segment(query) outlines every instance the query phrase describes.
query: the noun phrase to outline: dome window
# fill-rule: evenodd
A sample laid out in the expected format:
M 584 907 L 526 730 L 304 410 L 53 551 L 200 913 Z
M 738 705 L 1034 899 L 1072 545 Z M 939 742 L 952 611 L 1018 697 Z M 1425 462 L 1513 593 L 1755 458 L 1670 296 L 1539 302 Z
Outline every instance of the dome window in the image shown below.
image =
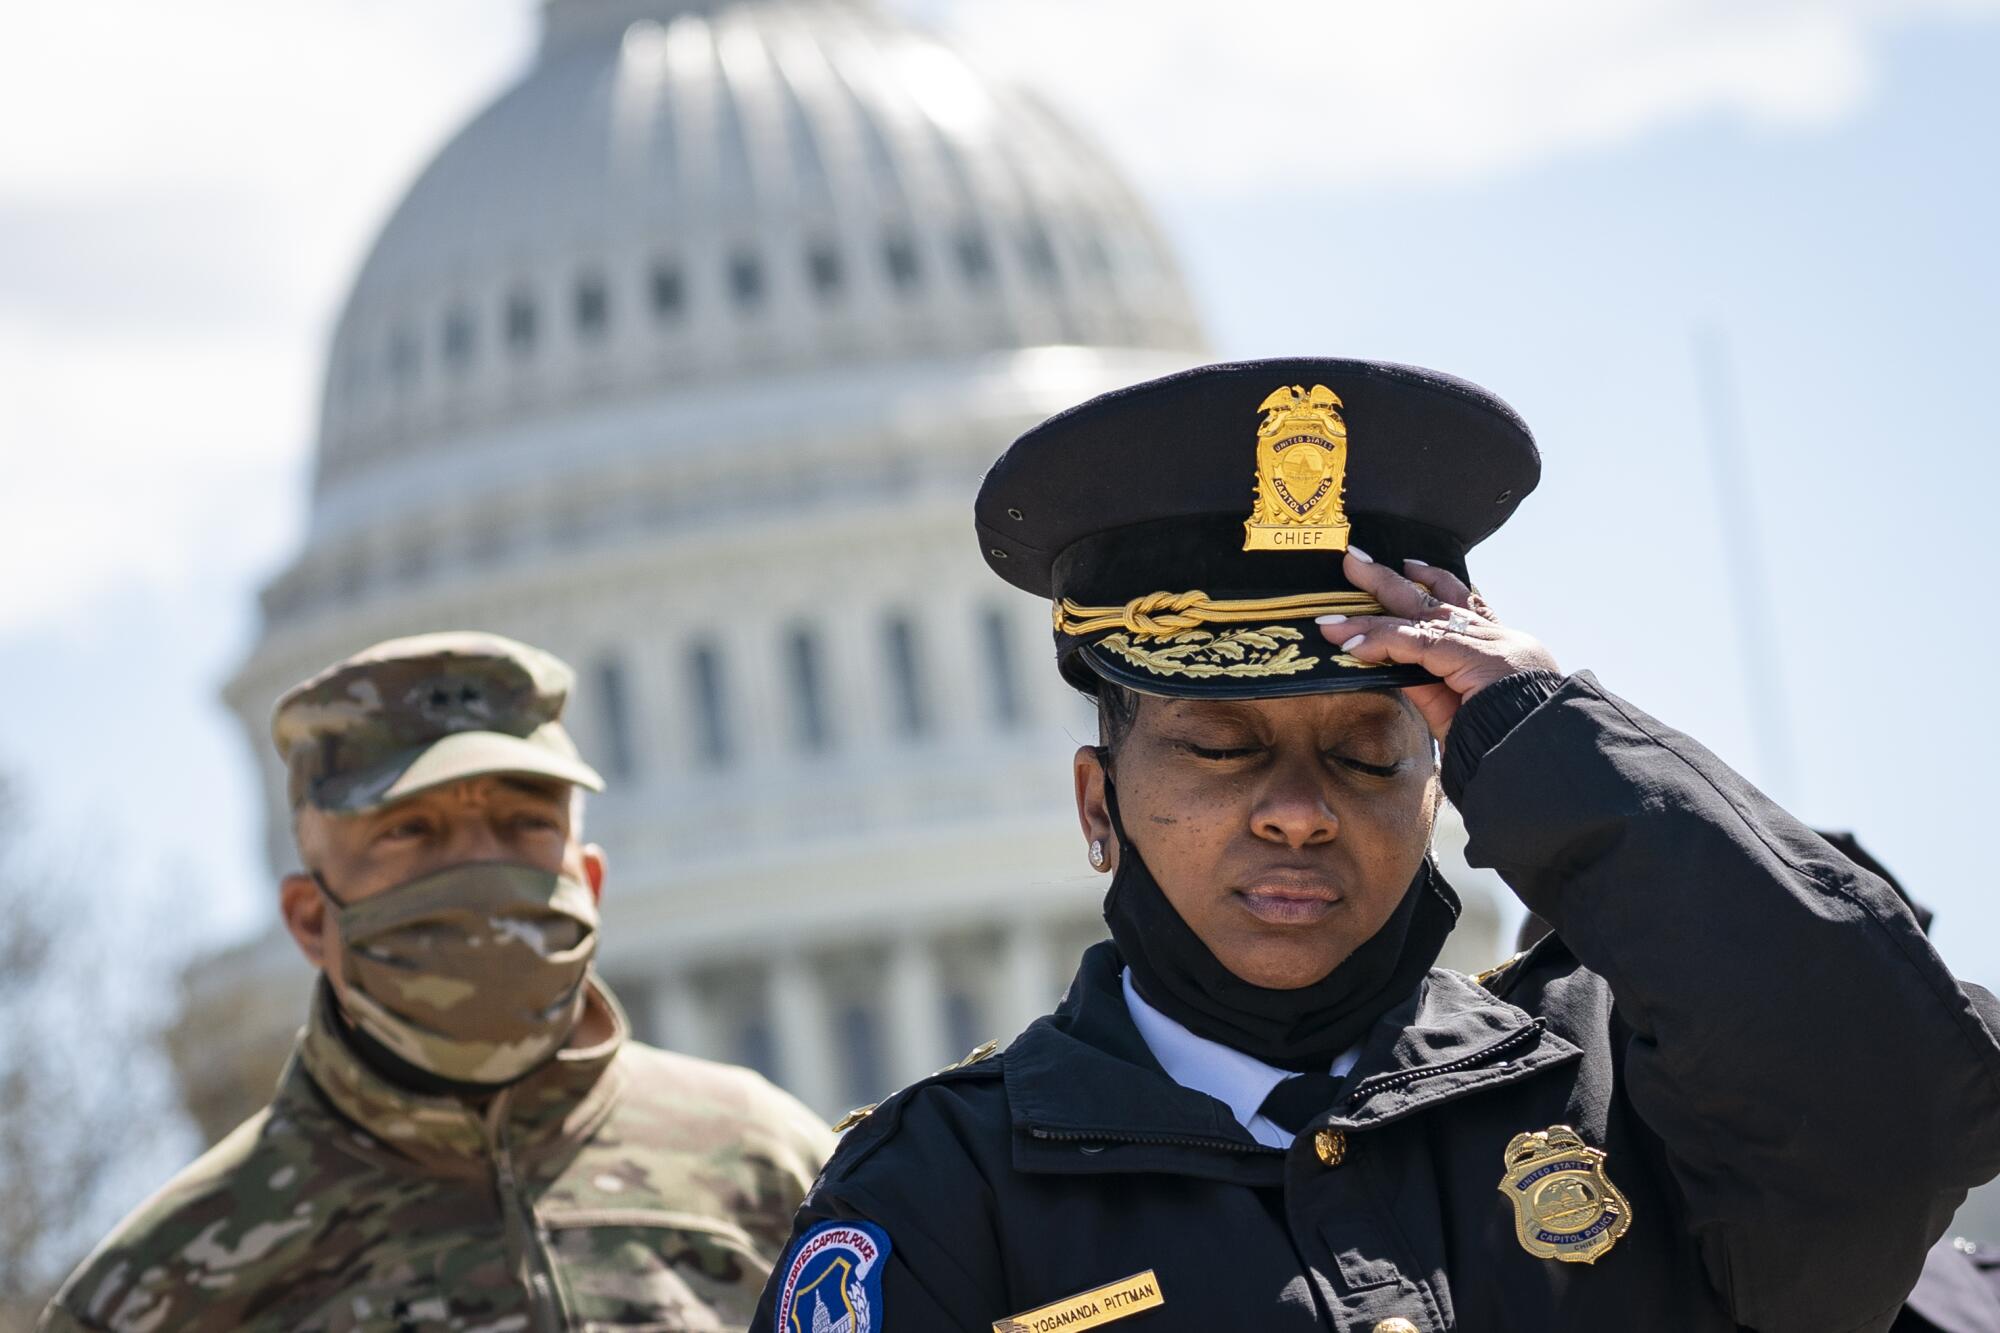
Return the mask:
M 607 656 L 596 663 L 594 684 L 603 758 L 607 776 L 615 780 L 629 780 L 637 776 L 637 761 L 631 703 L 623 664 L 615 658 Z
M 731 257 L 729 268 L 729 286 L 732 297 L 738 306 L 745 309 L 754 309 L 762 304 L 765 284 L 763 268 L 758 256 L 748 251 L 739 251 Z
M 1047 232 L 1041 225 L 1031 223 L 1021 236 L 1021 256 L 1029 274 L 1044 285 L 1054 285 L 1058 275 L 1055 252 Z
M 970 1051 L 980 1043 L 986 1028 L 982 1021 L 979 1004 L 972 994 L 963 989 L 953 989 L 946 992 L 944 999 L 944 1026 L 948 1040 L 948 1051 Z
M 1082 250 L 1086 265 L 1092 272 L 1100 276 L 1108 276 L 1112 268 L 1109 253 L 1101 235 L 1094 231 L 1085 231 L 1082 242 Z
M 400 390 L 406 390 L 414 384 L 418 367 L 418 351 L 416 338 L 408 327 L 396 329 L 389 341 L 387 361 L 389 376 L 393 384 Z
M 845 1077 L 845 1100 L 859 1104 L 878 1098 L 890 1086 L 884 1056 L 884 1045 L 878 1016 L 864 1000 L 858 999 L 840 1009 L 837 1032 L 841 1049 L 842 1071 Z
M 331 591 L 333 600 L 338 603 L 350 603 L 358 599 L 368 582 L 365 564 L 358 554 L 340 562 L 335 571 Z
M 815 244 L 808 252 L 807 261 L 808 274 L 814 292 L 822 298 L 830 298 L 838 293 L 844 277 L 839 253 L 831 244 Z
M 972 284 L 983 285 L 991 280 L 993 272 L 992 255 L 984 235 L 976 229 L 967 229 L 957 236 L 954 243 L 954 250 L 961 273 Z
M 486 522 L 474 527 L 468 537 L 465 552 L 468 562 L 477 566 L 487 566 L 497 563 L 506 556 L 510 529 L 502 523 Z
M 294 577 L 272 584 L 261 595 L 260 600 L 267 622 L 275 624 L 290 620 L 304 603 L 304 585 L 301 579 Z
M 395 564 L 396 577 L 404 584 L 418 583 L 429 571 L 431 560 L 431 548 L 425 537 L 413 536 L 404 541 L 397 553 Z
M 579 335 L 588 340 L 597 340 L 605 334 L 609 324 L 609 298 L 607 286 L 601 274 L 591 273 L 579 277 L 574 293 L 573 310 L 576 329 Z
M 665 323 L 678 320 L 684 311 L 686 296 L 683 273 L 679 265 L 668 261 L 657 261 L 651 270 L 649 288 L 651 310 L 657 322 Z
M 504 320 L 505 339 L 509 349 L 519 356 L 529 355 L 534 349 L 538 332 L 538 312 L 532 296 L 525 292 L 515 292 L 507 301 Z
M 731 760 L 733 748 L 730 732 L 721 647 L 711 642 L 695 644 L 689 651 L 687 661 L 688 683 L 697 758 L 706 767 L 722 767 Z
M 443 327 L 441 346 L 444 363 L 454 371 L 462 371 L 470 364 L 474 348 L 475 328 L 471 311 L 462 305 L 453 308 L 447 315 Z
M 775 1080 L 782 1076 L 779 1064 L 776 1040 L 771 1025 L 759 1017 L 752 1017 L 745 1022 L 737 1033 L 734 1053 L 737 1063 L 757 1071 L 769 1079 Z
M 893 285 L 900 291 L 911 291 L 917 284 L 920 276 L 918 258 L 913 241 L 906 233 L 892 233 L 884 239 L 883 256 L 886 270 Z
M 794 739 L 800 749 L 809 752 L 823 752 L 831 747 L 832 733 L 826 688 L 826 676 L 820 639 L 806 626 L 797 626 L 789 632 L 785 646 L 785 660 L 793 697 L 793 723 Z
M 1015 660 L 1013 627 L 1005 610 L 997 606 L 989 606 L 981 612 L 980 638 L 988 674 L 989 707 L 991 719 L 1002 729 L 1013 729 L 1021 724 L 1025 712 Z
M 884 647 L 888 670 L 887 679 L 891 694 L 891 713 L 896 730 L 907 738 L 921 736 L 930 730 L 930 709 L 924 686 L 915 627 L 910 617 L 898 615 L 887 621 L 884 627 Z

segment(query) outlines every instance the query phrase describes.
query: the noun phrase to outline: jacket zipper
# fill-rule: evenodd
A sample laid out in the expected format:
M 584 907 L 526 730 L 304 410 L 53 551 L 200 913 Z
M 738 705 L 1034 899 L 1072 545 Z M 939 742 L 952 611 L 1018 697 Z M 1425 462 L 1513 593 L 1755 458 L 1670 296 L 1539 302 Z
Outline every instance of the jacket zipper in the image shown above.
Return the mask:
M 531 1327 L 539 1333 L 561 1333 L 566 1326 L 548 1257 L 542 1246 L 531 1206 L 520 1190 L 506 1128 L 510 1090 L 497 1093 L 487 1112 L 486 1131 L 493 1162 L 494 1176 L 512 1268 L 522 1279 L 529 1306 Z
M 1096 1134 L 1053 1130 L 1031 1127 L 1030 1132 L 1035 1139 L 1046 1141 L 1096 1143 L 1125 1143 L 1200 1148 L 1250 1154 L 1266 1154 L 1285 1155 L 1283 1150 L 1252 1143 L 1248 1144 L 1231 1140 L 1122 1132 Z
M 1535 1018 L 1526 1026 L 1505 1038 L 1477 1052 L 1447 1063 L 1372 1076 L 1356 1084 L 1350 1091 L 1346 1099 L 1349 1106 L 1357 1105 L 1364 1097 L 1378 1091 L 1431 1077 L 1455 1072 L 1487 1063 L 1508 1049 L 1531 1039 L 1538 1039 L 1545 1025 L 1543 1019 Z

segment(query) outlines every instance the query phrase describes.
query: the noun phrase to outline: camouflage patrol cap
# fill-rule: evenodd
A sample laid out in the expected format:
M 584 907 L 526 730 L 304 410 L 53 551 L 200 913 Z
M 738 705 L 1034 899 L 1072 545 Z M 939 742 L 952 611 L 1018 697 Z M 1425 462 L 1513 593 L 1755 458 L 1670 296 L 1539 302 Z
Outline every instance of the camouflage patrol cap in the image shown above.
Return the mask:
M 601 792 L 604 781 L 581 757 L 559 719 L 574 677 L 570 668 L 553 655 L 496 634 L 457 630 L 381 642 L 333 665 L 288 691 L 274 707 L 272 740 L 287 767 L 289 802 L 344 815 L 372 810 L 431 787 L 469 777 L 501 773 L 540 775 Z

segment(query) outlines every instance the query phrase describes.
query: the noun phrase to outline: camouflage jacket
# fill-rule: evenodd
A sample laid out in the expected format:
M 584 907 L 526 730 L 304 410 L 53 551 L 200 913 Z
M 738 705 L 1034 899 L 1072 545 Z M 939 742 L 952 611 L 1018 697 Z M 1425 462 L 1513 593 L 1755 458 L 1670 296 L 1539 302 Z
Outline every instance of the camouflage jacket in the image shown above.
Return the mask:
M 409 1095 L 373 1074 L 332 1027 L 324 987 L 272 1102 L 140 1206 L 65 1283 L 39 1325 L 52 1333 L 247 1330 L 551 1333 L 555 1330 L 743 1330 L 801 1199 L 832 1144 L 831 1134 L 803 1106 L 753 1073 L 636 1044 L 608 991 L 594 990 L 591 1003 L 608 1012 L 614 1035 L 593 1047 L 572 1049 L 480 1110 L 452 1098 Z

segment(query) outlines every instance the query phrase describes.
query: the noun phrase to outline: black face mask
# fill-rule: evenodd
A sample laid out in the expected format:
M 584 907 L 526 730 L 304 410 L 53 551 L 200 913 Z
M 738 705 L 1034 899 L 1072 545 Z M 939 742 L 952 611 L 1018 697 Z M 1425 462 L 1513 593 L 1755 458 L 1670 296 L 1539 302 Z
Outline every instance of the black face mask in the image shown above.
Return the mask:
M 1233 974 L 1219 961 L 1166 898 L 1124 827 L 1107 769 L 1105 793 L 1112 826 L 1119 839 L 1119 863 L 1104 901 L 1104 916 L 1141 998 L 1191 1031 L 1281 1068 L 1322 1071 L 1363 1037 L 1379 1017 L 1411 994 L 1434 963 L 1461 910 L 1458 899 L 1427 856 L 1396 910 L 1383 927 L 1321 981 L 1295 990 L 1259 987 Z

